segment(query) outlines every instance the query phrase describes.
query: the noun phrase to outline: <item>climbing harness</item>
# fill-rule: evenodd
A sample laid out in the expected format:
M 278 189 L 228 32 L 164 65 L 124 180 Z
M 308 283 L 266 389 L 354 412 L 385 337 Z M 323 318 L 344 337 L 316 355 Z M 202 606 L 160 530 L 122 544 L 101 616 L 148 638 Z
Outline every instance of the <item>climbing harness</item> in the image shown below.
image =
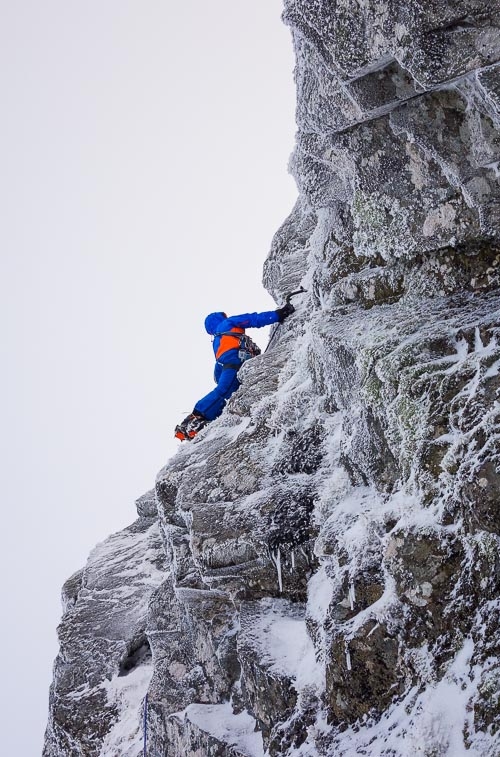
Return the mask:
M 233 369 L 237 371 L 241 368 L 241 364 L 223 363 L 217 360 L 217 364 L 222 367 L 221 368 L 222 370 L 229 369 Z

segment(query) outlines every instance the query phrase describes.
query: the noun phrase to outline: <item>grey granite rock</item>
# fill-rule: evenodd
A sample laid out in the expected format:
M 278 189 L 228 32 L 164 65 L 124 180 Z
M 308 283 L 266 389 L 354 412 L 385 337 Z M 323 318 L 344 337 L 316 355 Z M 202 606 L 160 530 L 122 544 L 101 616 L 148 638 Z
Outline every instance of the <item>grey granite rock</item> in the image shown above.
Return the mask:
M 93 550 L 84 569 L 68 580 L 63 589 L 64 616 L 58 630 L 60 649 L 54 668 L 54 680 L 51 688 L 49 724 L 47 728 L 44 755 L 63 755 L 67 757 L 100 755 L 137 754 L 142 742 L 140 712 L 152 671 L 151 641 L 146 632 L 148 602 L 155 589 L 164 579 L 166 565 L 158 521 L 141 518 L 122 532 L 113 535 Z
M 138 499 L 139 522 L 96 549 L 85 569 L 67 582 L 44 757 L 138 757 L 142 748 L 141 719 L 145 716 L 149 757 L 217 757 L 407 755 L 500 755 L 500 653 L 498 631 L 500 611 L 500 445 L 500 186 L 500 5 L 498 0 L 285 0 L 284 20 L 290 26 L 297 57 L 297 143 L 290 165 L 299 190 L 298 202 L 276 235 L 264 268 L 264 284 L 277 299 L 302 284 L 307 290 L 292 317 L 274 330 L 268 350 L 241 369 L 242 386 L 221 417 L 179 450 L 158 475 L 155 490 Z

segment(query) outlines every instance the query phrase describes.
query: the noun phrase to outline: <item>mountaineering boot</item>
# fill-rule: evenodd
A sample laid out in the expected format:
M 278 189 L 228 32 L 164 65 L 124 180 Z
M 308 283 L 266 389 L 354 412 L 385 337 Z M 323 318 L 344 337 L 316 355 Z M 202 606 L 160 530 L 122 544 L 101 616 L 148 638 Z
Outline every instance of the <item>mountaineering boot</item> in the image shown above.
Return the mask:
M 197 434 L 208 422 L 206 418 L 200 413 L 195 411 L 187 416 L 175 429 L 175 437 L 181 440 L 180 441 L 193 439 Z

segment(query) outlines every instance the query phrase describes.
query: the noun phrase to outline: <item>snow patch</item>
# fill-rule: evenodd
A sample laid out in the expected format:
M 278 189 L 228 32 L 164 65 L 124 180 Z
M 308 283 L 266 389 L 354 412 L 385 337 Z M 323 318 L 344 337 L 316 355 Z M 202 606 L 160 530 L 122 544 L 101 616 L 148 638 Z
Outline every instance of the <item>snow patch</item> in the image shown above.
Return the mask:
M 189 720 L 201 730 L 228 745 L 234 747 L 247 757 L 264 757 L 262 734 L 256 730 L 256 721 L 246 710 L 234 715 L 230 701 L 220 705 L 202 704 L 192 704 L 180 713 L 176 713 L 176 717 Z
M 324 684 L 324 667 L 316 661 L 315 648 L 307 630 L 305 619 L 295 605 L 285 600 L 263 600 L 261 604 L 262 612 L 254 615 L 251 628 L 245 628 L 245 640 L 255 649 L 261 664 L 267 668 L 269 672 L 288 678 L 299 693 L 306 687 L 322 688 Z
M 332 601 L 333 595 L 333 583 L 326 573 L 324 564 L 310 579 L 308 585 L 308 596 L 307 613 L 309 617 L 320 625 L 323 625 L 327 617 L 328 610 Z
M 143 734 L 142 730 L 143 714 L 143 701 L 148 689 L 153 672 L 153 664 L 143 664 L 125 676 L 116 676 L 110 681 L 106 680 L 101 686 L 106 690 L 109 703 L 115 706 L 117 710 L 117 719 L 104 740 L 99 757 L 140 757 L 143 752 Z

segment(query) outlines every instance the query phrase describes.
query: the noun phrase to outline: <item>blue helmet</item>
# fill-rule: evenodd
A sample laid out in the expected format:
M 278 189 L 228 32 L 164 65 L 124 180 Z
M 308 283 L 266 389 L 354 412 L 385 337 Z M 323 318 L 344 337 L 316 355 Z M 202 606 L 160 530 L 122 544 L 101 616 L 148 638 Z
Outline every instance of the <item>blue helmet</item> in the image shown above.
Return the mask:
M 215 312 L 208 315 L 205 320 L 205 328 L 208 334 L 213 335 L 217 332 L 217 328 L 222 322 L 227 317 L 225 313 L 221 312 Z

